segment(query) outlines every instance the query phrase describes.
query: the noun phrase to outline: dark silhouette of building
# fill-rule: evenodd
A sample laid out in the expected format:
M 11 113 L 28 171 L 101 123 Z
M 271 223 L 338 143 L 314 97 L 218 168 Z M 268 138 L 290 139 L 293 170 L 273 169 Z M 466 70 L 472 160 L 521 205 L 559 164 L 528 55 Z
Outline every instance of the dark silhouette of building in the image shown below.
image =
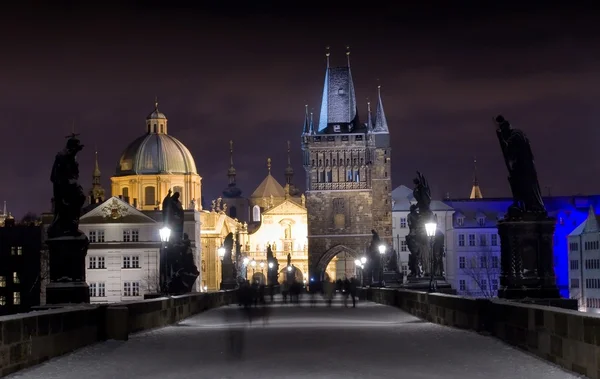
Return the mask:
M 16 225 L 8 222 L 0 231 L 0 315 L 4 315 L 29 311 L 34 306 L 40 305 L 40 285 L 44 274 L 41 269 L 42 233 L 42 227 L 34 225 Z

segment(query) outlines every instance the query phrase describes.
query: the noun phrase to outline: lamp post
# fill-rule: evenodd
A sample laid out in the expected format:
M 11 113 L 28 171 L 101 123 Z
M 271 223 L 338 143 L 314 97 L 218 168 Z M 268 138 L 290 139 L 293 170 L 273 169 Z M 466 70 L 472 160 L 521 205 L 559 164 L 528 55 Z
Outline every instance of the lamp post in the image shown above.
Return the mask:
M 257 262 L 256 263 L 255 259 L 253 259 L 250 261 L 250 265 L 252 268 L 252 283 L 254 282 L 254 278 L 255 270 Z
M 364 287 L 364 268 L 366 264 L 367 260 L 368 259 L 364 256 L 360 258 L 361 268 L 361 286 Z
M 264 271 L 265 263 L 261 261 L 259 264 L 260 270 L 262 275 L 261 279 L 261 281 L 263 277 L 264 279 Z M 261 283 L 261 285 L 264 284 L 266 283 Z
M 272 262 L 268 262 L 267 277 L 267 284 L 271 286 L 275 285 L 274 284 L 272 278 L 273 280 L 273 276 L 272 271 L 274 268 L 274 263 Z
M 168 271 L 169 271 L 167 246 L 170 238 L 171 233 L 171 229 L 164 225 L 159 231 L 159 235 L 162 243 L 162 252 L 160 256 L 160 270 L 159 274 L 160 280 L 160 290 L 163 294 L 168 292 Z
M 436 288 L 436 282 L 434 277 L 435 273 L 435 266 L 434 249 L 433 251 L 437 225 L 437 221 L 435 217 L 431 221 L 425 224 L 426 233 L 429 238 L 430 245 L 429 258 L 430 262 L 429 266 L 430 276 L 429 292 L 434 292 Z
M 380 244 L 378 248 L 380 255 L 380 286 L 383 287 L 384 285 L 383 275 L 384 271 L 383 259 L 386 252 L 386 247 L 384 244 Z

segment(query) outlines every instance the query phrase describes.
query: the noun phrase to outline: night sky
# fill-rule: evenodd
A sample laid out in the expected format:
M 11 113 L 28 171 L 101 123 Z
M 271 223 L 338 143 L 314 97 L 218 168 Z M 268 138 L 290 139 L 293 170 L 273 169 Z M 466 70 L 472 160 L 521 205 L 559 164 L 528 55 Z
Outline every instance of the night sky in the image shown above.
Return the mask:
M 169 9 L 154 1 L 144 7 L 98 8 L 69 5 L 50 7 L 41 5 L 3 10 L 0 70 L 0 170 L 2 181 L 0 196 L 18 218 L 28 211 L 39 213 L 49 210 L 51 193 L 50 172 L 55 153 L 63 147 L 72 122 L 86 147 L 79 157 L 82 184 L 87 191 L 91 185 L 94 151 L 97 145 L 105 189 L 110 193 L 110 180 L 123 148 L 145 131 L 145 117 L 152 111 L 155 94 L 159 99 L 159 107 L 169 118 L 169 133 L 183 142 L 193 154 L 203 182 L 203 193 L 207 204 L 227 185 L 228 141 L 234 139 L 238 184 L 248 197 L 266 174 L 266 157 L 273 158 L 273 173 L 282 184 L 287 140 L 291 140 L 296 183 L 304 188 L 304 174 L 300 161 L 300 142 L 305 102 L 318 115 L 325 71 L 325 46 L 331 46 L 331 65 L 346 65 L 345 46 L 351 46 L 351 63 L 361 119 L 366 120 L 366 100 L 375 98 L 380 83 L 393 144 L 393 185 L 409 184 L 417 168 L 428 177 L 434 197 L 467 197 L 470 191 L 474 155 L 478 160 L 480 184 L 485 197 L 508 196 L 506 171 L 491 120 L 499 112 L 528 134 L 532 143 L 542 189 L 553 194 L 600 193 L 600 162 L 596 149 L 600 136 L 597 112 L 600 93 L 599 13 L 582 5 L 568 8 L 475 6 L 484 2 L 451 2 L 455 6 L 445 8 L 430 2 L 418 7 L 377 6 L 375 2 L 354 3 L 371 7 L 343 6 L 327 9 L 289 1 L 287 7 L 237 8 L 233 5 L 196 8 L 172 1 Z

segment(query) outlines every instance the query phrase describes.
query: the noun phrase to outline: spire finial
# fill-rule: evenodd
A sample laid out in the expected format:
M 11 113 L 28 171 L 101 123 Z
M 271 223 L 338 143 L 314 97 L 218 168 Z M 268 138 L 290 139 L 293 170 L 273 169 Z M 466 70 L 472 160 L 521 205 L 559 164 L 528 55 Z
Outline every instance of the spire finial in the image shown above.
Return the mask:
M 311 110 L 310 115 L 310 128 L 311 134 L 312 134 L 316 133 L 314 131 L 313 116 L 313 113 Z
M 330 64 L 330 47 L 328 46 L 326 46 L 326 55 L 325 53 L 327 62 L 327 68 L 329 68 Z
M 350 47 L 348 44 L 346 47 L 347 64 L 348 67 L 350 67 Z
M 233 167 L 233 140 L 230 140 L 229 143 L 230 159 L 230 166 Z
M 271 157 L 267 158 L 267 163 L 268 173 L 270 176 L 271 172 L 271 158 L 269 158 Z
M 381 97 L 381 85 L 378 84 L 378 96 Z
M 155 110 L 158 111 L 158 98 L 155 94 L 155 100 L 154 104 L 155 106 Z
M 290 142 L 288 139 L 287 144 L 287 160 L 288 166 L 291 166 L 290 151 Z
M 473 173 L 473 185 L 478 185 L 477 170 L 477 161 L 476 156 L 474 156 L 473 161 L 474 172 Z

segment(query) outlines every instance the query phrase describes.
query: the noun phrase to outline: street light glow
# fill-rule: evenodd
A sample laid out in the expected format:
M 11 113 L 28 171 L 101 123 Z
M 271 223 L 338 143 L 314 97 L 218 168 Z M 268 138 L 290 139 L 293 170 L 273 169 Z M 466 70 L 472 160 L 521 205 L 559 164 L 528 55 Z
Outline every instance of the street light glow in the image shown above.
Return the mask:
M 272 269 L 274 266 L 273 262 L 269 262 L 268 265 L 269 269 Z
M 223 258 L 225 254 L 226 250 L 223 246 L 217 249 L 218 255 L 221 258 Z
M 254 267 L 256 266 L 256 261 L 253 259 L 250 263 L 251 266 Z
M 382 244 L 380 246 L 379 244 L 378 250 L 379 248 L 379 252 L 381 255 L 385 254 L 386 250 L 386 246 Z
M 361 257 L 360 261 L 364 266 L 365 262 L 366 264 L 367 258 L 363 256 L 364 257 Z
M 260 266 L 261 269 L 263 269 L 265 264 L 263 263 L 265 262 L 260 262 L 259 266 Z
M 434 237 L 436 233 L 436 230 L 437 226 L 436 222 L 430 222 L 425 224 L 426 233 L 428 237 Z
M 159 231 L 160 238 L 162 242 L 168 242 L 170 237 L 171 232 L 170 228 L 166 227 L 161 228 Z
M 361 265 L 361 261 L 358 259 L 357 259 L 355 261 L 354 260 L 355 266 L 359 266 Z
M 243 260 L 243 265 L 248 265 L 249 261 L 249 258 L 248 257 L 244 257 Z
M 292 266 L 288 266 L 287 269 L 288 272 L 291 272 L 292 270 Z

